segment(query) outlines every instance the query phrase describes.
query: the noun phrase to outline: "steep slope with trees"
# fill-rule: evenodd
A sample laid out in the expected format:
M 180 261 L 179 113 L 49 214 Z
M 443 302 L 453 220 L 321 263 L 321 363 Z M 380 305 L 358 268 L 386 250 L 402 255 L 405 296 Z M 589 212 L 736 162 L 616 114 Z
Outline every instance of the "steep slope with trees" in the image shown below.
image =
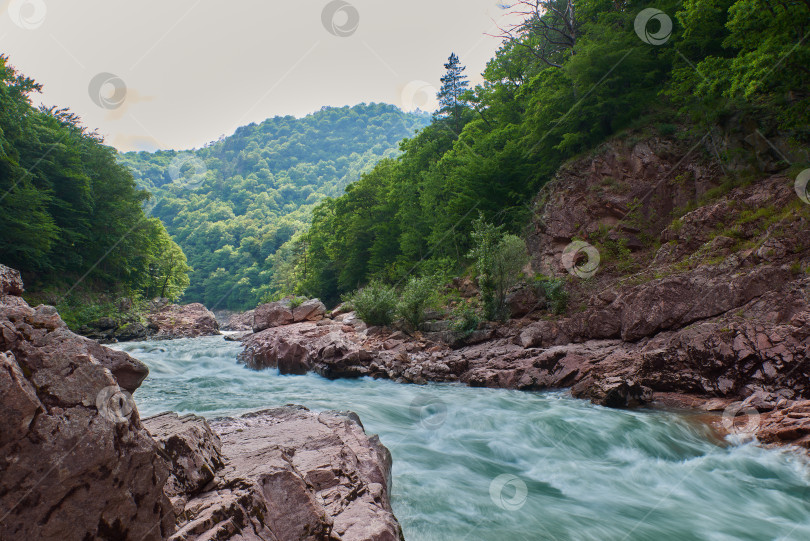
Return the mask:
M 184 301 L 203 303 L 212 308 L 252 308 L 260 299 L 280 290 L 283 274 L 273 268 L 284 269 L 283 261 L 292 248 L 285 244 L 308 224 L 312 207 L 326 197 L 340 195 L 345 187 L 384 158 L 392 158 L 398 153 L 397 144 L 430 122 L 425 113 L 405 113 L 393 106 L 382 104 L 362 104 L 353 107 L 325 108 L 304 118 L 278 117 L 239 128 L 234 134 L 195 151 L 183 152 L 169 151 L 129 153 L 120 156 L 121 162 L 130 168 L 139 184 L 155 195 L 151 213 L 162 220 L 170 234 L 183 248 L 193 269 Z
M 40 91 L 40 85 L 15 71 L 4 55 L 0 57 L 0 206 L 0 261 L 20 270 L 32 294 L 49 303 L 57 304 L 71 323 L 72 305 L 86 308 L 91 303 L 84 294 L 94 298 L 102 292 L 113 299 L 117 296 L 150 296 L 180 297 L 188 283 L 186 259 L 182 251 L 171 239 L 160 221 L 145 214 L 143 208 L 150 195 L 137 187 L 130 173 L 116 162 L 116 150 L 104 145 L 99 136 L 80 125 L 79 119 L 66 109 L 37 109 L 31 105 L 31 95 Z
M 286 263 L 295 270 L 297 291 L 330 302 L 376 278 L 399 284 L 410 274 L 434 274 L 437 270 L 468 271 L 474 221 L 478 216 L 513 233 L 522 233 L 532 213 L 531 201 L 564 162 L 592 151 L 601 142 L 616 134 L 636 130 L 641 136 L 675 136 L 689 147 L 705 142 L 725 170 L 727 184 L 742 182 L 764 164 L 750 150 L 752 144 L 781 153 L 771 171 L 788 168 L 790 151 L 810 141 L 810 76 L 805 66 L 810 58 L 810 44 L 806 41 L 810 11 L 807 3 L 757 0 L 683 1 L 617 3 L 604 0 L 528 0 L 514 3 L 513 9 L 523 14 L 523 22 L 503 30 L 504 44 L 484 71 L 485 83 L 461 95 L 462 108 L 446 106 L 430 125 L 404 144 L 402 156 L 384 161 L 348 188 L 344 196 L 324 201 L 314 211 L 313 227 L 301 240 L 300 255 Z M 455 54 L 447 65 L 446 82 L 461 73 Z

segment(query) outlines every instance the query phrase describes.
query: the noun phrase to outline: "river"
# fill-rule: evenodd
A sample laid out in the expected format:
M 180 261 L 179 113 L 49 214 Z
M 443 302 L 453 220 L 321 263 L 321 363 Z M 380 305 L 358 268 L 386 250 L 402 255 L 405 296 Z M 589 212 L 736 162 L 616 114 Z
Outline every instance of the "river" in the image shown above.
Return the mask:
M 152 372 L 134 396 L 143 417 L 170 410 L 213 418 L 288 404 L 300 404 L 314 410 L 351 410 L 358 413 L 368 433 L 377 433 L 394 457 L 392 505 L 409 541 L 634 540 L 721 541 L 744 540 L 810 540 L 810 466 L 805 458 L 784 450 L 765 449 L 747 442 L 718 440 L 697 415 L 677 412 L 612 410 L 574 399 L 564 392 L 536 393 L 435 384 L 419 386 L 367 379 L 330 381 L 315 375 L 282 376 L 275 370 L 251 371 L 235 362 L 242 345 L 216 337 L 119 344 L 113 347 L 127 352 L 147 364 Z

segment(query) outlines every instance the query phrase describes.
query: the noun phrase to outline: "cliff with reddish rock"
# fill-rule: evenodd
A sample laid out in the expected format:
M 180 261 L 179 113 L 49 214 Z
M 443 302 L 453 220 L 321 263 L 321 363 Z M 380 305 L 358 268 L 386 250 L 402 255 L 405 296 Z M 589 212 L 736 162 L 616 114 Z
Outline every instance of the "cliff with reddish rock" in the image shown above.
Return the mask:
M 401 541 L 402 533 L 389 505 L 391 456 L 376 436 L 368 437 L 355 414 L 331 412 L 314 413 L 302 408 L 281 408 L 210 423 L 194 416 L 180 418 L 172 412 L 141 421 L 133 395 L 148 374 L 147 367 L 125 353 L 114 351 L 70 331 L 52 306 L 31 307 L 22 299 L 23 285 L 18 272 L 0 264 L 0 477 L 0 539 L 96 540 L 194 540 L 198 539 L 285 540 Z
M 242 362 L 254 368 L 275 367 L 285 373 L 317 372 L 329 378 L 369 376 L 414 383 L 459 381 L 470 385 L 531 390 L 571 388 L 573 394 L 612 408 L 645 404 L 677 405 L 724 411 L 725 429 L 734 428 L 737 416 L 755 409 L 763 442 L 807 445 L 810 417 L 806 413 L 810 388 L 810 206 L 796 195 L 793 179 L 783 174 L 762 174 L 731 183 L 706 139 L 696 146 L 672 140 L 652 139 L 633 144 L 619 140 L 607 143 L 590 155 L 568 163 L 535 199 L 527 240 L 534 273 L 563 280 L 569 296 L 566 310 L 559 316 L 548 311 L 542 294 L 528 283 L 509 296 L 513 318 L 506 324 L 483 324 L 466 337 L 453 333 L 450 320 L 431 321 L 414 334 L 368 327 L 350 313 L 297 323 L 277 304 L 257 308 L 253 334 L 243 338 Z
M 761 175 L 736 185 L 725 180 L 722 170 L 697 149 L 695 158 L 671 152 L 670 143 L 653 140 L 630 146 L 614 143 L 604 145 L 598 155 L 566 166 L 538 200 L 529 240 L 534 267 L 544 273 L 566 278 L 572 294 L 569 313 L 559 319 L 535 321 L 519 334 L 520 344 L 530 349 L 593 341 L 621 340 L 605 357 L 594 362 L 588 376 L 574 387 L 575 394 L 600 399 L 616 377 L 647 393 L 680 393 L 706 398 L 743 400 L 755 394 L 768 397 L 761 407 L 782 406 L 793 400 L 810 398 L 810 300 L 808 293 L 810 262 L 810 207 L 797 196 L 792 179 L 782 175 Z M 563 251 L 576 238 L 593 245 L 600 258 L 598 271 L 592 277 L 580 278 L 576 267 L 571 274 L 564 264 Z
M 163 540 L 174 530 L 175 516 L 163 487 L 170 470 L 158 453 L 156 444 L 144 428 L 129 394 L 137 389 L 149 372 L 145 365 L 123 353 L 115 352 L 71 332 L 51 306 L 30 307 L 20 296 L 24 287 L 17 272 L 0 265 L 0 400 L 3 413 L 0 423 L 0 539 L 118 540 L 123 539 Z

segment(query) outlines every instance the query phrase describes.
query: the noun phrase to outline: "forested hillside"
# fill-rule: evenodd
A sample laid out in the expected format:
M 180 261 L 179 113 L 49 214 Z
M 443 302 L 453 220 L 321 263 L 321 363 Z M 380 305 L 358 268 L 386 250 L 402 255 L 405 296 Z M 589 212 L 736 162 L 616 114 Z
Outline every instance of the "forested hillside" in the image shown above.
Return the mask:
M 398 143 L 429 123 L 430 116 L 423 113 L 404 113 L 394 106 L 382 104 L 363 104 L 352 107 L 326 108 L 303 118 L 278 117 L 239 128 L 233 135 L 219 140 L 202 149 L 186 152 L 169 151 L 126 153 L 119 160 L 132 170 L 138 183 L 155 194 L 150 213 L 162 220 L 170 234 L 183 248 L 193 269 L 184 300 L 202 302 L 211 307 L 251 308 L 261 299 L 289 288 L 284 275 L 275 273 L 289 257 L 287 242 L 298 232 L 306 228 L 312 208 L 324 198 L 339 196 L 345 187 L 371 168 L 382 158 L 391 158 L 399 153 Z
M 295 277 L 297 292 L 331 301 L 375 278 L 396 284 L 411 273 L 431 274 L 440 269 L 458 272 L 470 265 L 471 231 L 477 217 L 519 234 L 532 212 L 529 204 L 562 163 L 589 150 L 612 135 L 631 129 L 642 136 L 676 137 L 688 142 L 708 141 L 723 164 L 750 160 L 734 142 L 755 138 L 764 146 L 770 138 L 798 146 L 810 142 L 809 43 L 805 39 L 810 28 L 810 9 L 807 2 L 752 0 L 671 0 L 655 3 L 651 12 L 649 2 L 594 0 L 517 1 L 512 9 L 524 12 L 524 23 L 503 30 L 504 45 L 486 67 L 485 84 L 467 92 L 457 83 L 461 72 L 451 59 L 442 91 L 443 109 L 433 123 L 404 145 L 403 155 L 383 161 L 339 197 L 326 200 L 315 208 L 312 229 L 298 240 L 300 256 L 287 262 L 287 273 Z M 729 169 L 729 183 L 740 181 L 740 175 Z
M 31 105 L 31 96 L 42 89 L 36 82 L 16 72 L 4 55 L 0 58 L 0 262 L 20 270 L 28 291 L 50 303 L 57 303 L 68 320 L 72 305 L 87 306 L 86 294 L 95 299 L 99 294 L 113 299 L 117 296 L 151 297 L 159 295 L 177 299 L 188 284 L 186 260 L 181 250 L 170 238 L 160 221 L 145 214 L 143 208 L 150 195 L 137 187 L 129 171 L 117 163 L 117 151 L 103 144 L 99 136 L 80 125 L 79 119 L 66 109 L 38 109 Z

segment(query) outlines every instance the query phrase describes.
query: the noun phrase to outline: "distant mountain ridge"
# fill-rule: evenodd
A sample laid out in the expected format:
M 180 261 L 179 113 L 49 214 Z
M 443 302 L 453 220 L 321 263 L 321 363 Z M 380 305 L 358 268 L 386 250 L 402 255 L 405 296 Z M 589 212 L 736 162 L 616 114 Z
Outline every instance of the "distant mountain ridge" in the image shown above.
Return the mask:
M 324 198 L 342 195 L 345 187 L 384 158 L 399 154 L 399 142 L 430 123 L 430 115 L 423 113 L 405 113 L 393 105 L 372 103 L 340 108 L 326 107 L 303 118 L 277 117 L 238 128 L 232 135 L 193 151 L 131 152 L 119 155 L 119 160 L 131 170 L 138 185 L 152 192 L 151 213 L 163 221 L 168 232 L 183 249 L 193 269 L 184 301 L 201 302 L 210 307 L 247 308 L 272 291 L 272 266 L 278 250 L 308 223 L 312 207 Z

